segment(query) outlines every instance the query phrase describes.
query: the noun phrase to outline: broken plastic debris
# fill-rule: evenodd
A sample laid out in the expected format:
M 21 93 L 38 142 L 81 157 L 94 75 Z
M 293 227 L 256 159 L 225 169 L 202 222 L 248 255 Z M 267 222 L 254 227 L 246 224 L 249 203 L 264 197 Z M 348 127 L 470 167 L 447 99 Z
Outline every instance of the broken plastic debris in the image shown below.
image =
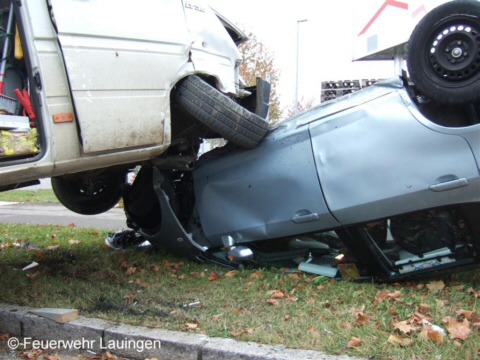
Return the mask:
M 22 270 L 25 271 L 36 267 L 40 265 L 36 262 L 32 262 L 32 263 L 24 267 Z
M 111 248 L 117 250 L 123 250 L 130 247 L 134 247 L 147 246 L 151 244 L 144 239 L 142 235 L 137 233 L 133 230 L 129 229 L 125 230 L 122 229 L 114 233 L 108 233 L 104 243 Z
M 30 242 L 25 242 L 21 247 L 21 249 L 29 250 L 32 249 L 38 249 L 36 245 L 34 243 Z
M 431 325 L 431 330 L 439 333 L 443 335 L 444 336 L 446 336 L 446 334 L 445 330 L 440 327 L 436 325 L 434 325 L 428 321 L 424 319 L 422 322 L 423 326 Z
M 200 301 L 195 301 L 197 302 L 188 303 L 190 304 L 185 304 L 182 306 L 183 308 L 196 306 L 201 304 Z

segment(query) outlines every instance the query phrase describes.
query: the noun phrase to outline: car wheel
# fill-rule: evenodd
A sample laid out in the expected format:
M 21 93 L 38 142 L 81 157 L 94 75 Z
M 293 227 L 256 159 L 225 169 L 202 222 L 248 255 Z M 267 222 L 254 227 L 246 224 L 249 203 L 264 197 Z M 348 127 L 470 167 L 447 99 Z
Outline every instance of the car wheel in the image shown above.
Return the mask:
M 420 93 L 434 100 L 444 104 L 457 105 L 476 101 L 480 99 L 480 3 L 473 0 L 463 0 L 461 1 L 453 1 L 439 6 L 426 14 L 413 31 L 409 41 L 407 59 L 408 68 L 411 79 Z
M 219 91 L 197 76 L 189 76 L 181 81 L 178 85 L 175 94 L 175 101 L 188 113 L 203 124 L 229 141 L 245 148 L 254 148 L 264 137 L 268 129 L 268 123 L 262 118 L 250 112 Z
M 56 177 L 51 179 L 53 191 L 58 199 L 65 207 L 74 212 L 85 215 L 93 215 L 102 213 L 107 211 L 116 205 L 122 197 L 122 183 L 118 179 L 92 183 L 81 178 L 72 178 Z

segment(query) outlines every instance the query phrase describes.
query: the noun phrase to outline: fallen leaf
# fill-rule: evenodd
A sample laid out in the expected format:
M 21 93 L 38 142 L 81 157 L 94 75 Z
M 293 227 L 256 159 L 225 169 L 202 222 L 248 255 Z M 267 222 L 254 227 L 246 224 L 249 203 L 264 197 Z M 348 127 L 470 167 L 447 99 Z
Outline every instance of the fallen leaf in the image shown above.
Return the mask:
M 445 307 L 448 303 L 448 301 L 444 300 L 435 299 L 437 307 Z
M 314 327 L 313 326 L 309 326 L 306 331 L 308 332 L 312 332 L 314 329 Z
M 274 306 L 277 306 L 279 304 L 278 300 L 274 299 L 269 299 L 268 301 L 267 299 L 267 304 Z
M 153 264 L 151 266 L 150 264 L 150 268 L 154 273 L 158 273 L 160 269 L 160 266 Z
M 75 245 L 80 243 L 82 241 L 74 239 L 70 239 L 69 242 L 70 245 Z
M 29 351 L 25 351 L 20 354 L 23 358 L 28 359 L 35 359 L 42 354 L 43 351 L 38 349 L 38 350 Z
M 423 314 L 417 311 L 415 313 L 408 317 L 410 318 L 407 319 L 411 324 L 416 325 L 422 325 L 422 321 L 424 320 L 431 321 L 432 319 L 432 317 L 431 316 L 427 314 Z
M 347 344 L 347 346 L 348 348 L 357 347 L 362 343 L 362 340 L 360 338 L 352 337 L 350 341 Z
M 218 321 L 221 316 L 223 316 L 223 313 L 219 313 L 221 314 L 214 315 L 212 316 L 212 320 L 214 321 Z
M 1 333 L 0 336 L 0 341 L 6 341 L 8 340 L 10 336 L 9 337 L 9 333 Z
M 358 312 L 356 315 L 355 324 L 354 322 L 355 327 L 360 327 L 368 323 L 369 323 L 370 317 L 362 312 Z
M 293 295 L 285 294 L 284 300 L 289 302 L 293 302 L 297 301 L 297 297 Z
M 59 360 L 60 358 L 61 357 L 57 354 L 52 355 L 44 354 L 42 355 L 45 360 Z
M 376 303 L 381 303 L 385 301 L 387 297 L 387 292 L 377 291 L 373 302 Z
M 235 315 L 241 315 L 245 312 L 243 310 L 239 309 L 235 309 L 234 312 Z
M 221 278 L 219 274 L 215 271 L 212 271 L 208 277 L 208 280 L 211 281 L 220 280 Z
M 422 328 L 420 335 L 424 339 L 432 341 L 439 345 L 443 343 L 443 335 L 441 332 L 433 330 L 431 325 L 427 325 Z
M 285 294 L 284 293 L 280 291 L 277 291 L 270 296 L 274 299 L 281 299 L 285 297 Z
M 110 250 L 111 249 L 108 245 L 104 244 L 103 243 L 101 247 L 103 251 L 104 250 Z
M 471 331 L 468 320 L 464 318 L 462 322 L 458 322 L 452 319 L 450 321 L 447 329 L 450 334 L 450 337 L 454 340 L 456 339 L 464 341 L 469 335 Z
M 439 291 L 444 289 L 445 287 L 445 283 L 441 280 L 437 281 L 432 281 L 426 285 L 429 290 L 432 291 Z
M 456 312 L 457 316 L 462 316 L 466 319 L 470 320 L 478 313 L 475 311 L 470 311 L 462 309 Z
M 31 274 L 27 274 L 27 277 L 33 280 L 34 279 L 35 279 L 42 273 L 39 271 L 34 272 L 36 273 Z
M 390 335 L 388 339 L 388 342 L 392 344 L 397 345 L 404 347 L 407 347 L 412 345 L 414 341 L 412 339 L 404 337 L 400 337 L 395 335 Z
M 291 280 L 298 281 L 300 280 L 300 276 L 297 274 L 291 273 L 287 275 Z
M 70 223 L 69 225 L 68 223 L 68 227 L 73 228 L 77 227 L 76 226 L 74 223 Z
M 453 288 L 455 291 L 459 291 L 464 289 L 466 287 L 463 285 L 456 285 L 458 286 L 454 286 Z
M 408 334 L 411 332 L 416 330 L 416 327 L 411 325 L 407 320 L 399 322 L 398 321 L 395 325 L 394 323 L 394 329 L 398 330 L 404 334 Z
M 352 327 L 352 326 L 349 322 L 345 321 L 343 321 L 338 324 L 339 327 L 346 330 L 350 330 Z
M 116 358 L 108 351 L 103 354 L 102 355 L 102 360 L 113 360 Z
M 38 249 L 35 253 L 35 257 L 37 258 L 41 258 L 42 256 L 42 254 Z
M 292 318 L 288 315 L 286 315 L 283 320 L 286 321 L 288 321 Z
M 230 335 L 233 337 L 237 337 L 243 334 L 244 332 L 243 330 L 239 332 L 230 332 Z
M 396 291 L 392 293 L 389 293 L 386 295 L 389 300 L 396 300 L 403 294 L 399 291 Z
M 443 337 L 442 333 L 435 331 L 428 331 L 428 339 L 434 342 L 438 345 L 442 344 L 443 342 Z
M 419 303 L 418 309 L 425 310 L 427 310 L 431 308 L 431 306 L 430 305 L 421 303 L 420 305 Z
M 231 278 L 235 275 L 237 271 L 236 270 L 233 270 L 228 272 L 224 275 L 226 278 Z
M 259 270 L 255 271 L 257 272 L 252 273 L 249 277 L 253 279 L 256 278 L 262 277 L 263 275 L 263 273 Z
M 451 316 L 447 316 L 443 318 L 442 318 L 441 322 L 444 324 L 447 324 L 454 320 Z
M 128 276 L 132 275 L 136 272 L 137 268 L 133 266 L 131 266 L 125 271 L 125 275 Z
M 472 319 L 472 326 L 475 327 L 479 327 L 480 329 L 480 317 L 476 317 Z
M 480 290 L 476 290 L 472 287 L 470 287 L 467 291 L 476 298 L 480 297 Z
M 186 323 L 186 328 L 189 329 L 196 329 L 198 328 L 198 324 L 196 323 Z
M 45 249 L 50 250 L 55 250 L 59 248 L 61 246 L 57 245 L 53 245 L 49 246 Z

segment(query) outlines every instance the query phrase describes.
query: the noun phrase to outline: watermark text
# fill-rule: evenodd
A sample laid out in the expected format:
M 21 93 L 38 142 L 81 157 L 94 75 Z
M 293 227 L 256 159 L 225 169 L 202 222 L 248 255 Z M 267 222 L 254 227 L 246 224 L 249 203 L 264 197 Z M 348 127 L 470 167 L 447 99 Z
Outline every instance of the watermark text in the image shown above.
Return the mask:
M 143 339 L 130 339 L 126 338 L 122 339 L 113 339 L 107 340 L 100 338 L 97 340 L 87 339 L 49 340 L 38 340 L 27 337 L 21 339 L 14 337 L 10 337 L 7 342 L 8 346 L 11 350 L 16 350 L 19 348 L 30 348 L 34 350 L 74 350 L 98 348 L 101 350 L 109 351 L 122 350 L 134 350 L 140 353 L 146 350 L 153 350 L 161 348 L 161 340 Z

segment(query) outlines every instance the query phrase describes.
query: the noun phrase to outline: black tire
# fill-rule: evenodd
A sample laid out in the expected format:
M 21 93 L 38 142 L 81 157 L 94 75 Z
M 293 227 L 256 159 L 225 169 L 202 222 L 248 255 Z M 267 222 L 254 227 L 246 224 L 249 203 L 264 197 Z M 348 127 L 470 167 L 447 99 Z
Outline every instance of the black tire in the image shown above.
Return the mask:
M 420 93 L 434 100 L 444 104 L 457 105 L 480 101 L 480 2 L 473 0 L 458 0 L 441 5 L 426 14 L 413 31 L 409 41 L 407 59 L 407 64 L 411 79 Z
M 268 129 L 268 123 L 262 118 L 250 112 L 219 91 L 197 76 L 188 76 L 179 83 L 175 92 L 174 99 L 185 111 L 210 129 L 214 131 L 229 141 L 245 148 L 252 148 L 256 147 L 265 135 Z
M 56 177 L 51 179 L 53 191 L 58 199 L 65 207 L 74 212 L 85 215 L 96 215 L 108 211 L 118 203 L 122 196 L 122 183 L 117 180 L 112 180 L 103 182 L 93 185 L 85 185 L 81 178 L 70 178 Z

